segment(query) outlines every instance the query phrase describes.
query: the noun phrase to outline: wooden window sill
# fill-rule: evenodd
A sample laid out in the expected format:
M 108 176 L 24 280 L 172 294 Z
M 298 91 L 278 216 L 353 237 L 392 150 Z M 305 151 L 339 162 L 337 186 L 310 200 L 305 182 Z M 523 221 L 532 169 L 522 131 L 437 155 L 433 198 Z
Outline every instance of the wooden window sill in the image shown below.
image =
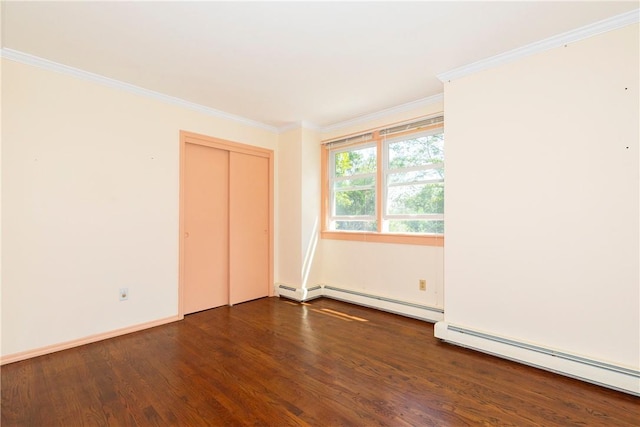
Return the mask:
M 377 233 L 369 232 L 330 231 L 329 231 L 321 231 L 321 239 L 344 240 L 367 242 L 405 244 L 433 246 L 444 246 L 444 235 L 426 235 L 404 234 Z

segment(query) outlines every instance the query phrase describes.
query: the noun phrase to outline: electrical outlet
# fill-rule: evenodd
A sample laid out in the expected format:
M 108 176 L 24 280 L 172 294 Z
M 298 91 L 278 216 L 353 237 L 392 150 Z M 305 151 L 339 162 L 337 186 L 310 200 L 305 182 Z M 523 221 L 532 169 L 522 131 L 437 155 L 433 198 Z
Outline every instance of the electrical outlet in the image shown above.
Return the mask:
M 426 291 L 427 286 L 426 284 L 426 280 L 424 279 L 420 279 L 419 282 L 419 289 L 422 291 Z
M 119 293 L 119 297 L 120 301 L 128 300 L 129 295 L 128 290 L 128 288 L 120 288 Z

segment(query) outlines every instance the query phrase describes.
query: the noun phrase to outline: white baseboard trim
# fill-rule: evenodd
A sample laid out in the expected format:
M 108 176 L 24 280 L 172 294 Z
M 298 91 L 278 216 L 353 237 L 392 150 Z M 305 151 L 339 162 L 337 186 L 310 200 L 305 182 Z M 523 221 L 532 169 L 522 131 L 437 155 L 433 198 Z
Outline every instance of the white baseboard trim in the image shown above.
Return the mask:
M 35 357 L 68 349 L 131 333 L 177 321 L 182 320 L 184 316 L 179 315 L 170 317 L 114 330 L 108 332 L 96 334 L 75 340 L 64 342 L 30 350 L 6 355 L 0 358 L 0 365 L 3 365 L 20 361 Z
M 362 292 L 357 290 L 343 288 L 327 285 L 319 285 L 306 289 L 297 288 L 280 283 L 275 285 L 276 295 L 297 301 L 303 302 L 320 297 L 326 297 L 397 314 L 434 323 L 443 320 L 443 310 L 439 308 Z
M 552 349 L 465 328 L 440 321 L 436 323 L 434 333 L 436 337 L 450 343 L 521 363 L 616 390 L 640 396 L 640 371 Z

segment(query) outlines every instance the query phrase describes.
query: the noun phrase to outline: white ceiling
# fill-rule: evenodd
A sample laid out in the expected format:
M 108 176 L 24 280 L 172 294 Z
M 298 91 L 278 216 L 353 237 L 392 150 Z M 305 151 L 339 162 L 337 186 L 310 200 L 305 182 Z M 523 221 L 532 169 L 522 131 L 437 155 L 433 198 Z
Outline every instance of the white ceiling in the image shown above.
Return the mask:
M 637 8 L 639 1 L 507 2 L 188 2 L 14 2 L 2 1 L 2 46 L 148 89 L 279 128 L 298 122 L 305 122 L 321 127 L 426 98 L 441 93 L 443 88 L 437 74 Z

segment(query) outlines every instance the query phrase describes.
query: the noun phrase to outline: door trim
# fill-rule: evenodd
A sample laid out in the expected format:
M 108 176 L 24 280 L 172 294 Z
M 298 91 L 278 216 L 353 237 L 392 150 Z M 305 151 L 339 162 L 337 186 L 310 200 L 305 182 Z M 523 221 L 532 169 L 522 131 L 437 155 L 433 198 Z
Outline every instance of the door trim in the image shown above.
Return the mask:
M 184 317 L 184 281 L 185 211 L 184 201 L 185 181 L 184 174 L 185 170 L 186 144 L 195 144 L 228 151 L 263 157 L 268 159 L 269 194 L 268 198 L 269 234 L 269 261 L 269 272 L 268 283 L 273 284 L 274 258 L 274 156 L 273 150 L 241 143 L 226 140 L 181 130 L 180 135 L 179 212 L 179 247 L 178 308 L 178 316 Z M 274 296 L 273 286 L 268 286 L 268 296 Z

